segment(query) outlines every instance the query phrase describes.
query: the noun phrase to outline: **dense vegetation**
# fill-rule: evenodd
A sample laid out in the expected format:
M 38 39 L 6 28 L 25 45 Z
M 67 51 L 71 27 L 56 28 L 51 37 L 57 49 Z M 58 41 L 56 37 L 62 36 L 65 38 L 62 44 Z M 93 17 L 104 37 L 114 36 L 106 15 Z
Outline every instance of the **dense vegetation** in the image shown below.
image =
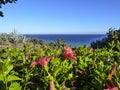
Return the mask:
M 105 47 L 104 45 L 98 49 L 98 45 L 94 50 L 91 46 L 85 46 L 87 45 L 72 47 L 72 48 L 60 40 L 57 41 L 49 44 L 43 41 L 43 42 L 39 40 L 33 39 L 25 39 L 25 37 L 18 34 L 14 32 L 13 35 L 6 34 L 2 34 L 0 35 L 0 39 L 1 45 L 5 46 L 1 48 L 0 53 L 0 90 L 67 90 L 100 90 L 105 90 L 103 89 L 112 90 L 119 90 L 120 88 L 120 44 L 118 40 L 112 38 L 115 35 L 112 35 L 111 39 L 113 39 L 112 42 L 107 41 L 107 43 Z M 109 30 L 108 36 L 106 36 L 110 38 L 110 32 Z M 113 34 L 113 32 L 119 32 L 119 30 L 117 31 L 111 31 L 112 33 Z M 14 35 L 19 38 L 13 38 Z M 14 46 L 12 46 L 8 44 L 12 44 Z M 4 35 L 6 35 L 5 38 L 4 37 L 3 39 Z
M 116 44 L 117 45 L 118 44 L 119 45 L 120 41 L 120 29 L 118 29 L 110 28 L 108 33 L 107 33 L 106 37 L 101 40 L 97 40 L 97 41 L 91 43 L 91 46 L 96 49 L 97 48 L 108 48 L 108 50 L 110 45 L 109 44 Z M 114 48 L 115 50 L 117 46 L 115 46 Z M 113 46 L 114 46 L 115 45 L 113 45 Z M 119 46 L 118 46 L 118 47 L 119 47 Z

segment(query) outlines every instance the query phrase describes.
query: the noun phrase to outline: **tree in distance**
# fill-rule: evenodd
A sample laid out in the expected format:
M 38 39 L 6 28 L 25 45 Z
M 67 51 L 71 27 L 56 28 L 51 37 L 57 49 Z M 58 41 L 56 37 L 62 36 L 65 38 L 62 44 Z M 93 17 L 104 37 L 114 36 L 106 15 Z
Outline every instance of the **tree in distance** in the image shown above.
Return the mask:
M 2 5 L 5 5 L 9 3 L 16 3 L 17 0 L 0 0 L 0 8 L 2 8 Z M 0 11 L 0 16 L 3 17 L 4 16 L 2 11 Z

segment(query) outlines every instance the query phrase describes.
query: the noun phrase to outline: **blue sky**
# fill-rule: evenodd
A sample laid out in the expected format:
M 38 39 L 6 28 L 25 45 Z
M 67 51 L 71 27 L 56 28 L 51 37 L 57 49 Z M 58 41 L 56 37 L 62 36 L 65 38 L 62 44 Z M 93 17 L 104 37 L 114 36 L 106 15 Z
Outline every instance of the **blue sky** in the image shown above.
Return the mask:
M 23 34 L 104 34 L 109 31 L 107 30 L 112 27 L 117 29 L 120 28 L 120 9 L 119 4 L 120 6 L 120 0 L 18 0 L 16 4 L 8 4 L 2 7 L 1 9 L 4 13 L 5 16 L 3 17 L 4 18 L 0 17 L 0 33 L 4 33 L 3 32 L 7 33 L 11 32 L 15 29 L 19 32 Z

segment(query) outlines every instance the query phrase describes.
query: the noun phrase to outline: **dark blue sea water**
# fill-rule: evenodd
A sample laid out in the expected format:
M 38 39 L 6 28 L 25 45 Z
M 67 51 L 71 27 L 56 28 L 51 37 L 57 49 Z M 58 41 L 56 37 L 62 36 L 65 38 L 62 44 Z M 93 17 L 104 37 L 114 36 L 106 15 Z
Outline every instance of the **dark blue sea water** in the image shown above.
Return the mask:
M 42 40 L 44 40 L 49 43 L 50 42 L 54 42 L 58 40 L 58 39 L 62 39 L 64 41 L 68 44 L 72 46 L 78 46 L 85 45 L 89 46 L 91 42 L 98 40 L 100 40 L 106 36 L 105 34 L 99 34 L 101 35 L 97 34 L 50 34 L 46 35 L 46 34 L 43 35 L 39 34 L 41 35 L 37 34 L 26 34 L 25 36 L 29 38 L 34 38 Z

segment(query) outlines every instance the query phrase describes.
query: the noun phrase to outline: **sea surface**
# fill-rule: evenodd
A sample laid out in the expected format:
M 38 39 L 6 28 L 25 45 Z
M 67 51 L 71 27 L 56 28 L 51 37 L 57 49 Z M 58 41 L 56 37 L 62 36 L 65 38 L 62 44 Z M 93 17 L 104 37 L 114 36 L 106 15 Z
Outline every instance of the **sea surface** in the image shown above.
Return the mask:
M 92 42 L 98 40 L 100 40 L 106 37 L 106 35 L 104 34 L 25 34 L 26 37 L 31 38 L 35 38 L 41 40 L 43 40 L 49 43 L 51 42 L 55 42 L 59 39 L 63 40 L 63 41 L 72 46 L 78 46 L 85 45 L 89 46 L 91 43 Z

